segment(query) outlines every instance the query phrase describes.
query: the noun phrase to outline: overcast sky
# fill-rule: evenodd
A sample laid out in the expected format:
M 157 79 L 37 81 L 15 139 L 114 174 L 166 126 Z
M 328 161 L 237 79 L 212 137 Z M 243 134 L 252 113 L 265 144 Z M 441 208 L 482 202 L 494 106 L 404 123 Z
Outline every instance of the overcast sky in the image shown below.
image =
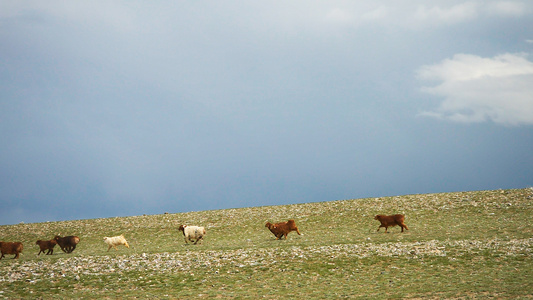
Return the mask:
M 530 187 L 533 183 L 533 1 L 456 1 L 450 0 L 366 1 L 0 1 L 0 224 L 8 224 L 181 212 L 411 194 Z

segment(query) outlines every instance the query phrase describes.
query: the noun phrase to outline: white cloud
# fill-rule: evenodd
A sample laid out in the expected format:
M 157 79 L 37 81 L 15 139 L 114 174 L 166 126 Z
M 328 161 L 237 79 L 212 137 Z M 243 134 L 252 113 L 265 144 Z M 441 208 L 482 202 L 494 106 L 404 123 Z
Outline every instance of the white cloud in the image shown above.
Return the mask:
M 445 98 L 435 111 L 425 111 L 421 115 L 461 122 L 481 122 L 489 120 L 502 124 L 510 125 L 533 124 L 533 62 L 529 61 L 525 54 L 511 54 L 507 53 L 490 58 L 485 58 L 473 55 L 458 54 L 451 58 L 434 65 L 423 66 L 417 70 L 418 78 L 426 80 L 434 80 L 441 82 L 435 86 L 425 87 L 421 90 L 430 94 Z
M 423 2 L 414 9 L 413 18 L 405 18 L 404 20 L 409 24 L 418 26 L 437 25 L 450 25 L 459 24 L 485 18 L 502 17 L 520 17 L 531 14 L 531 4 L 520 1 L 465 1 L 461 3 L 453 5 L 449 4 L 449 0 L 434 5 L 432 1 L 433 6 L 429 6 Z
M 415 14 L 415 18 L 421 20 L 435 22 L 442 22 L 450 24 L 457 23 L 476 18 L 478 14 L 479 8 L 479 4 L 475 2 L 467 2 L 459 4 L 453 6 L 444 8 L 437 6 L 432 7 L 428 8 L 424 6 L 420 6 L 417 10 Z
M 326 18 L 328 21 L 345 23 L 343 22 L 350 22 L 353 20 L 353 16 L 348 12 L 345 10 L 339 8 L 335 8 L 333 9 L 327 13 Z
M 389 15 L 389 8 L 385 6 L 380 6 L 380 7 L 365 13 L 362 15 L 362 19 L 366 21 L 383 20 L 385 20 Z
M 488 13 L 493 15 L 510 16 L 521 16 L 527 13 L 527 9 L 526 5 L 522 2 L 512 1 L 497 1 L 499 2 L 494 2 L 487 4 L 486 9 Z
M 418 0 L 407 3 L 401 2 L 374 1 L 370 2 L 353 1 L 351 2 L 343 1 L 321 6 L 306 6 L 306 12 L 314 12 L 306 16 L 305 12 L 291 13 L 291 18 L 294 14 L 302 16 L 302 20 L 308 20 L 312 24 L 316 19 L 316 15 L 322 15 L 327 24 L 339 26 L 350 26 L 356 28 L 363 26 L 381 26 L 399 28 L 411 30 L 423 30 L 451 26 L 463 25 L 475 22 L 491 20 L 498 18 L 495 22 L 500 21 L 499 18 L 517 18 L 530 16 L 533 10 L 532 3 L 521 1 L 474 0 L 464 1 L 429 1 Z
M 379 6 L 380 5 L 372 5 L 361 6 L 347 7 L 336 7 L 330 10 L 326 14 L 326 21 L 331 23 L 342 24 L 357 26 L 363 23 L 380 23 L 387 20 L 389 16 L 389 7 L 383 5 Z

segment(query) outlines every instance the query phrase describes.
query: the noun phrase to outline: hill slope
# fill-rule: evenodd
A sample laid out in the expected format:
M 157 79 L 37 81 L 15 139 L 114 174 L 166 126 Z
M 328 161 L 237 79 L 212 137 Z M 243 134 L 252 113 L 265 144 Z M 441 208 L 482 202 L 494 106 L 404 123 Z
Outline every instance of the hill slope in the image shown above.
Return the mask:
M 124 297 L 191 298 L 207 297 L 282 298 L 329 298 L 368 296 L 381 298 L 398 297 L 470 297 L 475 295 L 505 297 L 533 297 L 533 233 L 530 220 L 533 210 L 533 188 L 523 189 L 399 196 L 290 205 L 143 216 L 0 226 L 0 241 L 22 241 L 26 247 L 20 260 L 4 259 L 0 260 L 0 297 L 12 298 L 99 297 L 120 298 Z M 56 247 L 54 255 L 37 257 L 38 247 L 34 242 L 39 239 L 50 239 L 57 233 L 80 236 L 81 241 L 74 253 L 66 254 Z M 379 223 L 373 219 L 374 214 L 404 213 L 410 230 L 402 234 L 398 227 L 389 228 L 390 233 L 376 232 Z M 302 234 L 290 233 L 287 240 L 278 241 L 264 226 L 265 221 L 284 221 L 294 218 Z M 185 245 L 182 234 L 176 230 L 179 224 L 206 226 L 208 232 L 203 245 Z M 101 237 L 123 234 L 132 247 L 108 251 Z

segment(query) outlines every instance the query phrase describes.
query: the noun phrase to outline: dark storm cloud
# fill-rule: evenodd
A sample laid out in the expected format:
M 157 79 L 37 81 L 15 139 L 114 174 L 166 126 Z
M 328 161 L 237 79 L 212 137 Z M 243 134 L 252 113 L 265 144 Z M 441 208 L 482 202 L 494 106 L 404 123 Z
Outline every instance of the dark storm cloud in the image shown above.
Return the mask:
M 144 214 L 319 201 L 413 193 L 521 187 L 529 185 L 533 163 L 529 150 L 533 143 L 530 122 L 497 122 L 519 117 L 495 99 L 490 109 L 505 108 L 493 117 L 481 118 L 479 123 L 456 123 L 448 104 L 457 102 L 456 96 L 481 86 L 479 80 L 457 85 L 454 77 L 443 75 L 449 66 L 462 62 L 465 68 L 480 70 L 504 56 L 523 59 L 524 65 L 530 65 L 531 30 L 518 37 L 531 21 L 532 6 L 524 2 L 424 1 L 392 4 L 381 1 L 365 4 L 342 1 L 310 3 L 305 2 L 239 3 L 175 2 L 171 3 L 115 2 L 72 3 L 31 1 L 23 4 L 4 2 L 0 13 L 0 140 L 0 182 L 1 224 Z M 462 101 L 471 112 L 487 105 L 473 105 L 484 98 L 481 92 Z M 515 102 L 521 112 L 532 107 L 525 89 Z M 528 78 L 505 77 L 507 90 L 521 86 Z M 494 20 L 506 25 L 494 32 Z M 508 42 L 515 35 L 517 42 Z

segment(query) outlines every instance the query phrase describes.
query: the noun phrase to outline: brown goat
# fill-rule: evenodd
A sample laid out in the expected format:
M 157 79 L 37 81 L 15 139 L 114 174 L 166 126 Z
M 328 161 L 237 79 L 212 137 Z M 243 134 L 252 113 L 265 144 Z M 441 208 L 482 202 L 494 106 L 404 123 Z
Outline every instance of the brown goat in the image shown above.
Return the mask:
M 14 260 L 19 258 L 19 254 L 23 251 L 23 244 L 19 242 L 0 242 L 0 249 L 1 253 L 0 260 L 5 257 L 5 254 L 15 254 Z
M 286 222 L 282 222 L 273 224 L 269 222 L 268 222 L 264 225 L 275 235 L 278 240 L 283 236 L 287 239 L 287 235 L 292 231 L 296 231 L 299 235 L 301 235 L 293 219 L 291 219 Z
M 67 236 L 65 237 L 55 236 L 54 239 L 60 247 L 62 251 L 66 253 L 70 253 L 74 251 L 76 247 L 80 240 L 80 238 L 76 236 Z
M 45 253 L 46 255 L 52 255 L 55 245 L 57 245 L 57 241 L 54 239 L 48 241 L 47 240 L 43 241 L 44 240 L 39 240 L 35 243 L 40 246 L 40 250 L 38 254 L 39 256 L 41 253 Z M 47 250 L 49 251 L 46 254 L 45 252 Z
M 380 221 L 381 225 L 379 226 L 377 232 L 381 227 L 385 227 L 385 233 L 387 233 L 388 226 L 389 227 L 393 227 L 397 225 L 401 227 L 401 232 L 404 232 L 404 228 L 407 230 L 409 230 L 407 226 L 404 222 L 405 216 L 400 214 L 395 214 L 397 215 L 392 215 L 388 216 L 384 215 L 376 215 L 374 219 Z

